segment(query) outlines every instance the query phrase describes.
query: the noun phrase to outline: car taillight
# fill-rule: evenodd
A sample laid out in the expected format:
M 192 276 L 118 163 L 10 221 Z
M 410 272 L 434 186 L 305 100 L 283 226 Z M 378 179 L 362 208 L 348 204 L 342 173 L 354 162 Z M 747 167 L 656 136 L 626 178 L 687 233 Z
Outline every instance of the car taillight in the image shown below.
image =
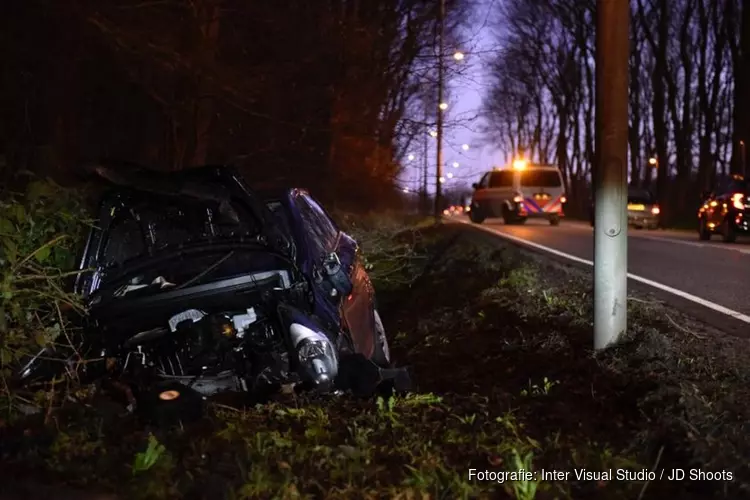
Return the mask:
M 744 195 L 741 193 L 736 193 L 732 195 L 732 203 L 735 209 L 744 210 L 745 206 L 744 205 Z
M 566 203 L 567 202 L 567 198 L 564 196 L 563 195 L 560 199 L 561 204 L 562 203 Z
M 653 206 L 651 210 L 652 214 L 657 215 L 660 213 L 660 208 L 657 206 Z
M 521 203 L 523 201 L 523 197 L 519 195 L 516 195 L 513 199 L 514 202 L 517 203 Z

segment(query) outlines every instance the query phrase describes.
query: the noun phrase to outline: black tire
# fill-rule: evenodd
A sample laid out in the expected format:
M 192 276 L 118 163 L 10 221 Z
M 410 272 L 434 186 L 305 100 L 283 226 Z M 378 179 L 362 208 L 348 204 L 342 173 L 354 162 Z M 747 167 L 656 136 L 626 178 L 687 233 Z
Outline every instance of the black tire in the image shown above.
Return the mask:
M 510 211 L 507 206 L 508 205 L 503 205 L 502 212 L 502 217 L 504 224 L 509 225 L 515 224 L 516 218 Z
M 737 237 L 736 232 L 730 220 L 725 218 L 724 222 L 722 225 L 722 240 L 727 243 L 731 243 L 735 242 Z
M 700 219 L 698 231 L 699 235 L 699 240 L 703 241 L 707 241 L 711 239 L 712 235 L 711 231 L 708 228 L 704 219 Z
M 560 217 L 556 215 L 552 215 L 554 216 L 550 216 L 549 221 L 550 225 L 554 226 L 558 226 L 560 223 Z
M 469 217 L 471 221 L 472 222 L 476 224 L 480 224 L 485 221 L 485 217 L 479 209 L 478 207 L 474 206 L 469 213 Z
M 516 223 L 520 225 L 522 225 L 526 223 L 527 219 L 526 217 L 520 217 L 516 219 Z
M 204 404 L 203 397 L 195 390 L 179 383 L 170 381 L 156 384 L 138 398 L 138 413 L 149 422 L 163 428 L 168 428 L 200 419 L 203 414 Z
M 375 341 L 375 347 L 371 360 L 381 367 L 386 368 L 390 367 L 392 363 L 391 359 L 390 350 L 384 326 L 377 310 L 374 310 L 375 324 L 375 332 L 376 336 Z

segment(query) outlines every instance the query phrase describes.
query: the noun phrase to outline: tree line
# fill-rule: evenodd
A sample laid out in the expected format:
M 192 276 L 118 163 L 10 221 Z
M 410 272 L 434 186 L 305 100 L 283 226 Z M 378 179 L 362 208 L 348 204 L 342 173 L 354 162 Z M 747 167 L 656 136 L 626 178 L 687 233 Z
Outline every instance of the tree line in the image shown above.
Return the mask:
M 401 158 L 415 135 L 424 133 L 424 99 L 434 82 L 434 52 L 439 0 L 392 0 L 377 2 L 358 0 L 288 1 L 196 0 L 11 0 L 0 7 L 0 173 L 5 181 L 22 169 L 65 178 L 82 162 L 105 157 L 175 170 L 203 164 L 236 162 L 253 182 L 262 184 L 289 183 L 310 188 L 326 201 L 373 206 L 392 198 Z M 459 37 L 468 9 L 466 0 L 445 0 L 447 37 Z
M 658 197 L 666 223 L 675 224 L 692 221 L 701 193 L 714 188 L 719 178 L 746 172 L 748 161 L 745 144 L 750 141 L 750 96 L 744 90 L 750 81 L 750 0 L 631 0 L 631 34 L 629 112 L 629 185 L 649 189 Z M 583 213 L 589 206 L 591 172 L 595 161 L 595 52 L 596 0 L 506 0 L 498 10 L 495 37 L 503 46 L 491 66 L 492 81 L 483 104 L 488 138 L 513 156 L 523 150 L 534 160 L 559 163 L 576 210 Z

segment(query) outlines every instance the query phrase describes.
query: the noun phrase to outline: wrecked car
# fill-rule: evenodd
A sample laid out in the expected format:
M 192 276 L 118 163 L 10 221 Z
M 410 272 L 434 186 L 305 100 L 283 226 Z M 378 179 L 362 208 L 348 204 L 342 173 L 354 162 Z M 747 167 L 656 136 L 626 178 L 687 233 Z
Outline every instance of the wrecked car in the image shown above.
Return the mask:
M 349 390 L 369 395 L 385 380 L 404 386 L 409 384 L 407 370 L 392 368 L 388 342 L 376 305 L 374 288 L 364 267 L 357 242 L 339 228 L 319 203 L 304 189 L 284 189 L 271 193 L 256 193 L 232 167 L 199 167 L 176 173 L 159 173 L 152 170 L 95 165 L 90 170 L 110 187 L 100 202 L 98 217 L 88 236 L 74 288 L 89 307 L 80 333 L 88 362 L 83 365 L 85 376 L 111 379 L 128 389 L 133 406 L 148 401 L 167 402 L 194 395 L 202 399 L 223 391 L 234 391 L 262 397 L 288 387 L 325 393 Z M 42 352 L 23 366 L 18 375 L 23 382 L 49 376 L 51 352 Z

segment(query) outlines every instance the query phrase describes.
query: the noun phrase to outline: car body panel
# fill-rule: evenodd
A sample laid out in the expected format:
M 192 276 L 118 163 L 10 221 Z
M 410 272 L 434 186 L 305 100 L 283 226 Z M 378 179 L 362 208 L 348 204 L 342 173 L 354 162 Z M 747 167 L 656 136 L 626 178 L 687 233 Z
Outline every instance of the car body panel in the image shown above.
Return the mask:
M 316 282 L 314 289 L 317 314 L 336 324 L 337 328 L 348 332 L 356 351 L 370 358 L 373 352 L 375 333 L 374 306 L 374 290 L 364 267 L 357 242 L 349 235 L 340 230 L 328 213 L 309 193 L 301 189 L 292 189 L 285 198 L 284 204 L 294 221 L 294 227 L 309 229 L 295 234 L 303 249 L 299 260 L 303 273 L 312 276 L 317 275 L 322 265 L 322 261 L 326 253 L 335 253 L 352 284 L 351 293 L 344 297 L 332 296 L 329 288 L 321 281 Z M 329 244 L 322 248 L 315 244 L 314 217 L 316 215 L 331 225 L 337 231 Z M 306 219 L 304 210 L 311 208 L 310 217 Z

